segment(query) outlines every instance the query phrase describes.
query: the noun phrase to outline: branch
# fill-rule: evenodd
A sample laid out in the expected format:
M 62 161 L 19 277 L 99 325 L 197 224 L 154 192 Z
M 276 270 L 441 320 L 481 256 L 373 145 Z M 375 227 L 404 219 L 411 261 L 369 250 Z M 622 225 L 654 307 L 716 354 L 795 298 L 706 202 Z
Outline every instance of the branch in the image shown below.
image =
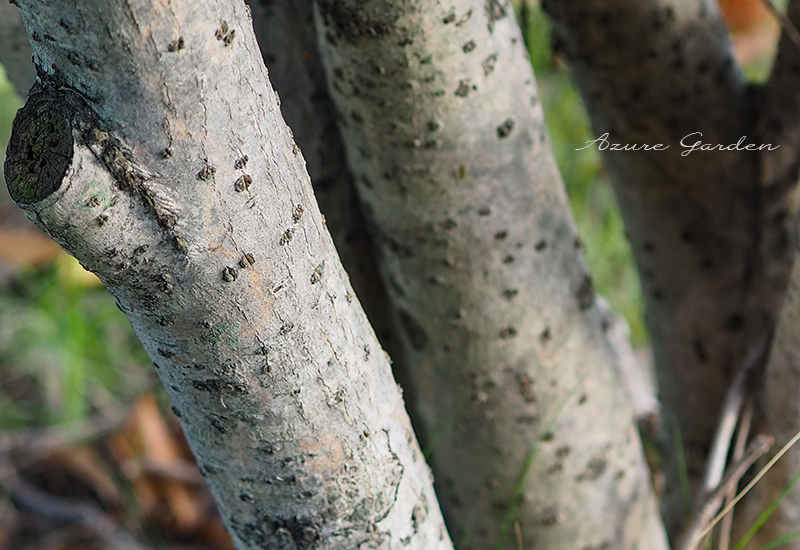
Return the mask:
M 238 549 L 293 546 L 329 549 L 379 544 L 447 550 L 451 549 L 427 467 L 415 439 L 388 361 L 351 289 L 316 203 L 302 156 L 284 122 L 257 45 L 246 6 L 238 0 L 173 0 L 169 3 L 86 0 L 78 8 L 73 0 L 18 0 L 32 43 L 40 78 L 15 120 L 5 168 L 12 196 L 33 220 L 104 282 L 129 320 L 152 360 Z
M 752 385 L 751 377 L 756 367 L 762 363 L 767 346 L 766 339 L 753 348 L 746 360 L 741 366 L 725 397 L 716 433 L 710 451 L 701 494 L 710 492 L 713 488 L 718 486 L 724 472 L 731 441 L 747 391 Z
M 763 434 L 756 437 L 750 444 L 741 460 L 731 466 L 719 484 L 703 501 L 693 516 L 694 518 L 685 530 L 677 545 L 675 550 L 696 550 L 698 544 L 722 516 L 721 514 L 715 518 L 715 514 L 720 507 L 731 486 L 735 486 L 741 478 L 756 461 L 769 450 L 774 441 L 772 437 Z M 738 500 L 738 497 L 728 505 L 723 513 L 727 513 Z

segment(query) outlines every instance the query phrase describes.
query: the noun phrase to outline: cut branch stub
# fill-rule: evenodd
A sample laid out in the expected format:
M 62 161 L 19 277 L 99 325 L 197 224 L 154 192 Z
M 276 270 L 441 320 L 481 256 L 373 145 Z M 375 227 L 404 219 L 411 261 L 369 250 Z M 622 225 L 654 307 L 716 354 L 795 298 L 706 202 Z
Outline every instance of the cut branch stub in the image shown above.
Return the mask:
M 18 204 L 32 204 L 42 200 L 58 189 L 72 161 L 73 127 L 67 116 L 75 109 L 64 93 L 47 94 L 39 93 L 32 95 L 26 104 L 19 112 L 13 124 L 12 137 L 7 152 L 5 166 L 6 179 L 11 196 Z

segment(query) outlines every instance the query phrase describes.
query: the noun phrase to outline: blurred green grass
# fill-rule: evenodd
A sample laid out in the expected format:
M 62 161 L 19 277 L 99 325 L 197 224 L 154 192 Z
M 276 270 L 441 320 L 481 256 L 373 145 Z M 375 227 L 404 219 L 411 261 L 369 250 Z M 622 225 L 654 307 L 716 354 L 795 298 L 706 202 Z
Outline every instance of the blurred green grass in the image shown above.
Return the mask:
M 77 264 L 58 262 L 39 270 L 30 270 L 18 277 L 11 286 L 0 288 L 0 429 L 21 429 L 27 426 L 79 422 L 91 411 L 128 402 L 139 392 L 155 385 L 155 377 L 145 353 L 135 338 L 126 318 L 115 306 L 113 300 L 104 289 L 87 287 L 77 281 L 73 270 Z M 546 20 L 537 8 L 530 13 L 527 37 L 558 162 L 565 182 L 596 287 L 616 311 L 627 319 L 635 345 L 645 343 L 647 338 L 642 317 L 642 299 L 629 245 L 625 237 L 622 221 L 595 149 L 574 150 L 592 138 L 587 116 L 565 68 L 552 62 Z M 0 144 L 4 153 L 15 112 L 22 103 L 0 69 Z

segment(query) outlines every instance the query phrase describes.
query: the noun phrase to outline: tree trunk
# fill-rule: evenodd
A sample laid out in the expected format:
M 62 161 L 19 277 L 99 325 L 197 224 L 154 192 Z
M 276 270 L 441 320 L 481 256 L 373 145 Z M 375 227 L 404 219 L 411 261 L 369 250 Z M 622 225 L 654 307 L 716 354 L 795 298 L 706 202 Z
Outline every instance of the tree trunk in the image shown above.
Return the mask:
M 384 348 L 390 355 L 396 375 L 402 368 L 401 348 L 397 344 L 391 325 L 386 292 L 381 282 L 367 229 L 361 213 L 352 175 L 347 164 L 341 137 L 336 123 L 334 106 L 327 92 L 324 73 L 318 53 L 311 0 L 265 3 L 250 0 L 248 4 L 251 8 L 255 33 L 268 69 L 271 83 L 281 98 L 281 111 L 303 153 L 317 200 L 342 262 L 359 299 Z
M 764 104 L 756 88 L 750 93 L 732 59 L 727 35 L 713 0 L 583 0 L 571 2 L 543 2 L 554 23 L 553 38 L 557 50 L 569 63 L 591 116 L 595 132 L 609 143 L 667 145 L 669 150 L 604 151 L 604 161 L 618 197 L 641 276 L 646 301 L 647 321 L 654 349 L 665 419 L 679 428 L 691 483 L 697 485 L 726 388 L 746 357 L 768 339 L 774 327 L 791 267 L 797 154 L 775 114 L 781 109 L 768 93 Z M 664 503 L 668 532 L 676 533 L 685 516 L 673 456 Z M 747 143 L 781 145 L 775 151 L 696 151 L 688 153 L 681 143 L 734 144 L 744 135 Z
M 655 507 L 629 403 L 608 344 L 550 147 L 531 67 L 509 3 L 465 0 L 445 5 L 435 2 L 319 0 L 317 4 L 322 50 L 351 165 L 381 252 L 382 269 L 409 359 L 418 408 L 449 525 L 460 545 L 476 548 L 518 548 L 518 543 L 508 530 L 517 522 L 523 548 L 666 548 L 666 544 Z
M 314 199 L 301 155 L 281 117 L 250 26 L 247 8 L 240 1 L 173 1 L 167 6 L 150 2 L 83 2 L 79 11 L 73 2 L 19 0 L 41 79 L 16 121 L 5 170 L 13 198 L 58 242 L 105 282 L 150 354 L 239 549 L 289 548 L 350 549 L 357 547 L 435 549 L 451 548 L 431 485 L 430 474 L 419 451 L 386 358 L 350 288 Z

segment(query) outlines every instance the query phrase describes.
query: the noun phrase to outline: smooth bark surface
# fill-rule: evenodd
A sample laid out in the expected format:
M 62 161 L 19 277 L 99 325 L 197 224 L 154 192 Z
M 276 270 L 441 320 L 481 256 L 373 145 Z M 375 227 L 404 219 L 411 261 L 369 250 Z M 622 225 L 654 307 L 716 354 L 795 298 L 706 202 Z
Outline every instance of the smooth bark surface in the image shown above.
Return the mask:
M 241 1 L 172 1 L 169 6 L 147 1 L 82 2 L 80 11 L 70 1 L 19 1 L 42 80 L 16 120 L 5 171 L 12 195 L 47 232 L 103 280 L 127 315 L 155 364 L 238 549 L 451 548 L 432 488 L 429 471 L 417 446 L 387 360 L 351 290 L 316 205 L 301 155 L 282 119 L 251 28 L 247 9 Z
M 510 4 L 498 1 L 415 2 L 319 0 L 317 14 L 329 85 L 337 105 L 349 158 L 381 253 L 382 269 L 403 335 L 417 395 L 416 405 L 426 433 L 445 514 L 458 545 L 475 549 L 519 547 L 511 525 L 517 522 L 523 547 L 540 549 L 589 548 L 666 548 L 628 399 L 603 331 L 591 284 L 551 150 L 531 68 Z
M 554 21 L 554 43 L 573 71 L 598 136 L 606 135 L 607 144 L 669 146 L 667 150 L 604 151 L 604 161 L 615 188 L 638 265 L 646 301 L 647 320 L 654 350 L 665 419 L 671 437 L 679 426 L 690 482 L 697 484 L 724 393 L 737 369 L 752 350 L 763 343 L 773 331 L 788 278 L 792 251 L 797 153 L 785 130 L 773 122 L 783 107 L 774 103 L 775 95 L 766 94 L 768 109 L 762 109 L 761 92 L 747 88 L 731 56 L 727 35 L 713 0 L 584 0 L 569 2 L 546 1 L 543 5 Z M 673 458 L 664 502 L 668 531 L 676 533 L 685 513 Z M 697 150 L 688 153 L 684 146 L 699 143 L 728 147 L 733 144 L 780 145 L 776 150 Z M 796 121 L 787 124 L 796 133 Z

